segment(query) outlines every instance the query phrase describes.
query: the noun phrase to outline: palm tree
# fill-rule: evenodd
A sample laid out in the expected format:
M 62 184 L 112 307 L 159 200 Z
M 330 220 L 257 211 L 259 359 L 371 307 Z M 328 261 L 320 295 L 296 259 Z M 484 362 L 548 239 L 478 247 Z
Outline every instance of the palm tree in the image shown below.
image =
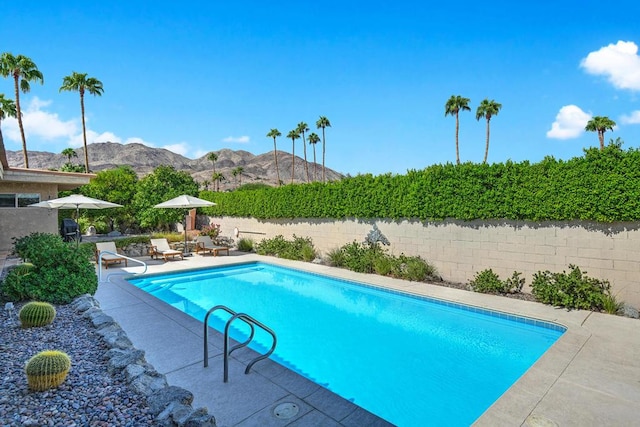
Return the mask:
M 0 150 L 4 150 L 4 145 L 3 138 L 1 130 L 1 122 L 8 117 L 16 117 L 17 113 L 16 106 L 13 100 L 6 98 L 4 94 L 0 94 Z M 6 167 L 9 165 L 1 165 Z
M 322 128 L 322 178 L 323 182 L 326 182 L 325 175 L 325 127 L 331 127 L 329 120 L 324 116 L 320 116 L 318 120 L 316 121 L 316 125 L 318 129 Z
M 38 69 L 34 62 L 28 57 L 21 55 L 14 56 L 10 53 L 6 52 L 0 56 L 0 73 L 4 78 L 11 76 L 14 78 L 16 114 L 22 139 L 23 151 L 23 155 L 25 168 L 29 168 L 27 150 L 19 96 L 19 92 L 27 93 L 31 90 L 29 82 L 34 81 L 39 81 L 43 85 L 43 75 Z
M 459 149 L 458 139 L 459 133 L 459 114 L 460 110 L 465 111 L 470 111 L 468 104 L 471 100 L 469 98 L 465 98 L 461 96 L 454 96 L 452 95 L 445 105 L 445 116 L 450 115 L 454 115 L 456 119 L 456 129 L 455 133 L 456 151 L 456 160 L 457 164 L 460 164 Z
M 281 136 L 281 134 L 277 128 L 274 128 L 270 130 L 270 132 L 265 136 L 273 138 L 274 144 L 274 158 L 276 171 L 277 175 L 277 179 L 278 185 L 282 185 L 281 184 L 279 173 L 278 160 L 277 153 L 276 138 Z
M 214 191 L 219 191 L 219 188 L 220 182 L 225 180 L 225 178 L 221 173 L 217 172 L 212 174 L 212 180 L 214 184 Z
M 302 138 L 304 155 L 304 161 L 305 161 L 304 165 L 305 173 L 306 173 L 307 183 L 310 180 L 309 175 L 307 157 L 306 147 L 305 132 L 307 132 L 310 130 L 305 122 L 300 122 L 297 127 L 297 130 L 299 134 L 301 134 Z
M 287 138 L 291 138 L 292 140 L 292 165 L 291 180 L 292 185 L 294 181 L 295 163 L 295 139 L 298 139 L 300 136 L 297 129 L 293 130 L 292 130 L 288 133 Z
M 313 145 L 313 151 L 314 171 L 314 181 L 317 180 L 317 170 L 316 155 L 316 151 L 315 147 L 316 145 L 320 140 L 319 136 L 315 133 L 311 133 L 308 137 L 308 142 Z
M 208 180 L 203 180 L 201 184 L 203 189 L 206 191 L 208 191 L 208 188 L 210 184 L 210 181 Z
M 242 166 L 238 166 L 232 170 L 232 173 L 234 177 L 236 180 L 236 184 L 238 184 L 238 176 L 239 178 L 239 186 L 243 185 L 242 184 L 242 174 L 244 170 Z
M 89 164 L 85 120 L 85 114 L 84 99 L 85 91 L 94 96 L 101 96 L 103 92 L 103 84 L 97 79 L 93 77 L 87 77 L 87 73 L 78 73 L 74 71 L 72 74 L 63 78 L 63 83 L 59 90 L 60 92 L 65 91 L 78 91 L 80 95 L 81 112 L 85 163 L 85 172 L 89 174 Z
M 604 150 L 604 135 L 607 130 L 613 131 L 613 128 L 617 125 L 614 121 L 605 116 L 596 116 L 589 120 L 585 128 L 586 131 L 593 131 L 597 132 L 598 137 L 600 145 L 600 150 Z
M 479 121 L 483 116 L 486 120 L 486 142 L 485 153 L 483 163 L 486 163 L 488 155 L 490 134 L 490 121 L 493 116 L 497 115 L 502 107 L 502 105 L 494 100 L 489 101 L 488 99 L 484 99 L 478 107 L 476 113 L 476 119 Z
M 70 148 L 66 148 L 60 153 L 65 156 L 66 156 L 68 161 L 66 162 L 69 164 L 71 164 L 71 160 L 72 158 L 76 158 L 78 157 L 76 152 L 74 149 Z
M 213 152 L 211 152 L 207 155 L 207 159 L 213 163 L 213 175 L 217 174 L 216 173 L 216 162 L 218 159 L 219 158 L 217 153 Z

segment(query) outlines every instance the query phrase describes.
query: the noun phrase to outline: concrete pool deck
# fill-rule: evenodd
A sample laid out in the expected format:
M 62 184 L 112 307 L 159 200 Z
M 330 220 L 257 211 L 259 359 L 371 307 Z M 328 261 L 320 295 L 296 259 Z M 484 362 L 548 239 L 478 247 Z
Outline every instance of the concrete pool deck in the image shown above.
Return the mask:
M 585 311 L 567 311 L 536 303 L 464 291 L 456 289 L 351 272 L 326 266 L 231 252 L 231 256 L 195 256 L 165 263 L 142 258 L 149 263 L 147 273 L 158 273 L 244 262 L 261 261 L 396 290 L 557 323 L 568 328 L 561 338 L 497 401 L 474 423 L 478 426 L 568 426 L 637 425 L 640 418 L 640 321 L 616 316 Z M 118 322 L 138 349 L 144 350 L 146 359 L 174 385 L 189 389 L 194 395 L 193 408 L 206 406 L 221 427 L 244 426 L 382 426 L 388 424 L 361 408 L 269 360 L 258 362 L 248 376 L 243 374 L 251 351 L 240 350 L 232 355 L 228 384 L 222 381 L 222 340 L 219 335 L 210 335 L 209 368 L 203 368 L 203 328 L 201 323 L 131 285 L 123 279 L 122 273 L 136 273 L 142 270 L 130 263 L 128 268 L 102 269 L 103 279 L 95 296 L 103 310 Z M 274 410 L 280 403 L 294 403 L 300 411 L 294 416 L 285 420 L 274 415 Z M 461 395 L 460 405 L 469 397 Z

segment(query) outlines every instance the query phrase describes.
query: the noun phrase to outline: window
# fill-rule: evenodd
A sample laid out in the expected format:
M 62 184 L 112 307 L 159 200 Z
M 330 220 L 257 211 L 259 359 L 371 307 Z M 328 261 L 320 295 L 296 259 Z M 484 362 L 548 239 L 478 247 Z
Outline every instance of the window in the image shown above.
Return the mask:
M 0 194 L 0 208 L 7 208 L 26 207 L 32 204 L 40 202 L 40 194 L 36 193 L 19 193 L 17 194 Z

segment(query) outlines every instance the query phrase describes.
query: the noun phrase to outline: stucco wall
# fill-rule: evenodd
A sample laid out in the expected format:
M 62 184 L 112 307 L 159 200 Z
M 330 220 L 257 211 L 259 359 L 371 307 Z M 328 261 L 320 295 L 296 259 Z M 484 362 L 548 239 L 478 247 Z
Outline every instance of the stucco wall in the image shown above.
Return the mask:
M 0 208 L 0 250 L 9 250 L 13 249 L 13 243 L 12 239 L 28 235 L 33 232 L 58 233 L 58 211 L 53 209 L 24 207 L 22 208 Z M 41 200 L 57 197 L 57 184 L 21 183 L 6 183 L 0 180 L 0 193 L 37 193 L 41 195 Z
M 597 224 L 580 222 L 555 223 L 539 223 L 508 221 L 449 221 L 435 222 L 403 221 L 399 222 L 346 220 L 342 221 L 314 220 L 281 220 L 263 221 L 246 218 L 211 218 L 211 222 L 220 224 L 222 236 L 232 236 L 236 226 L 240 231 L 240 237 L 252 238 L 255 242 L 281 234 L 287 238 L 294 236 L 311 237 L 316 247 L 322 254 L 352 241 L 362 242 L 375 223 L 390 242 L 389 251 L 394 254 L 419 255 L 437 267 L 440 274 L 446 281 L 467 282 L 478 272 L 490 268 L 505 279 L 515 271 L 521 272 L 530 285 L 534 273 L 543 270 L 558 272 L 568 269 L 569 264 L 574 264 L 587 271 L 589 276 L 610 281 L 614 292 L 619 299 L 640 308 L 640 223 Z

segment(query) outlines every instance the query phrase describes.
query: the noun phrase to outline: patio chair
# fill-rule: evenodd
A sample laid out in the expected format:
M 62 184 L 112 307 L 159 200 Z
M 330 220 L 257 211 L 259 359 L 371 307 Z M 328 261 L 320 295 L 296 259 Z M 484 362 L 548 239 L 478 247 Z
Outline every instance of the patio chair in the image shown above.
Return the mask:
M 150 239 L 151 245 L 149 249 L 149 253 L 152 258 L 159 259 L 161 256 L 165 262 L 168 261 L 169 257 L 174 258 L 178 256 L 183 260 L 183 252 L 170 248 L 169 244 L 166 238 L 160 239 Z
M 119 253 L 116 247 L 115 242 L 96 242 L 96 260 L 98 263 L 100 259 L 105 268 L 105 269 L 109 269 L 109 265 L 117 263 L 120 264 L 123 260 L 126 268 L 127 265 L 127 258 L 120 256 L 114 254 Z M 100 258 L 100 253 L 104 251 L 111 252 L 103 254 Z
M 226 252 L 229 256 L 229 247 L 216 245 L 212 241 L 210 236 L 206 235 L 201 235 L 196 237 L 196 253 L 204 252 L 202 254 L 210 253 L 214 256 L 218 256 L 220 252 Z

